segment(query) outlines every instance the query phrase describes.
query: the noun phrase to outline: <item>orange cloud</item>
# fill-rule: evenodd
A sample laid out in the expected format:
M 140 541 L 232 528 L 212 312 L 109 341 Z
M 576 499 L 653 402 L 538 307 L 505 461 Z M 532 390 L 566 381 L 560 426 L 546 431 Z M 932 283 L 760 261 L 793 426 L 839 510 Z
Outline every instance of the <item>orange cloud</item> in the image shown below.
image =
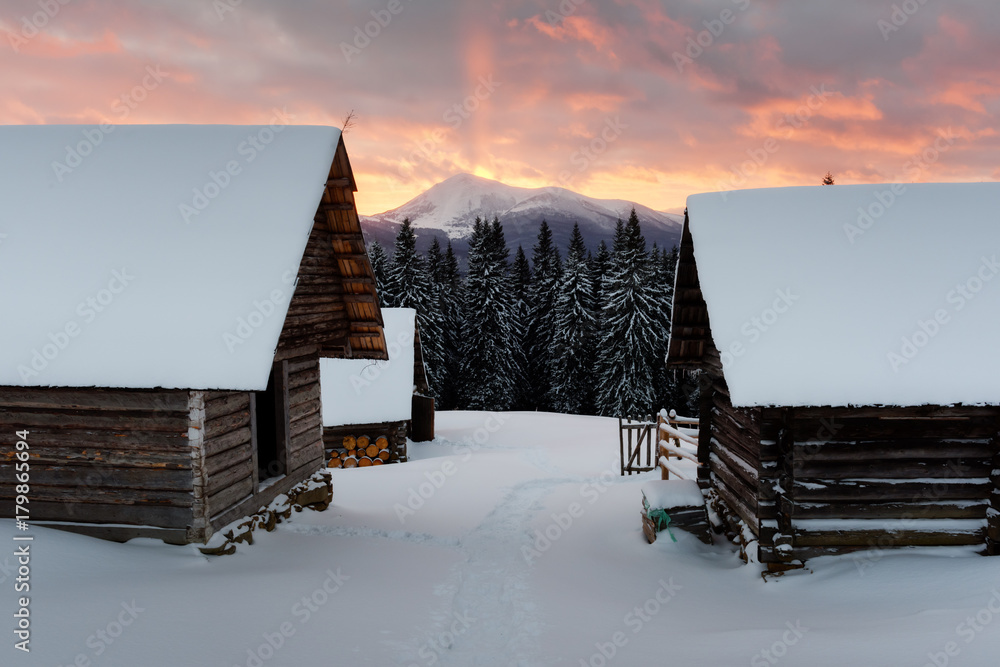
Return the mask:
M 564 99 L 571 109 L 575 112 L 586 110 L 595 110 L 608 113 L 616 111 L 627 100 L 624 96 L 613 94 L 604 94 L 592 92 L 583 92 L 569 95 Z
M 1000 85 L 979 81 L 981 82 L 952 82 L 948 84 L 946 89 L 930 98 L 932 103 L 949 104 L 977 113 L 987 113 L 983 98 L 995 98 L 1000 95 Z
M 614 40 L 611 32 L 595 20 L 582 16 L 574 15 L 563 18 L 558 24 L 553 25 L 538 16 L 533 17 L 527 21 L 545 35 L 560 41 L 576 41 L 590 44 L 598 52 L 616 59 L 612 44 Z
M 109 30 L 105 30 L 101 36 L 94 40 L 73 39 L 67 36 L 63 37 L 47 32 L 41 32 L 32 38 L 19 45 L 18 52 L 42 58 L 52 59 L 71 58 L 87 55 L 121 53 L 123 49 L 118 37 Z

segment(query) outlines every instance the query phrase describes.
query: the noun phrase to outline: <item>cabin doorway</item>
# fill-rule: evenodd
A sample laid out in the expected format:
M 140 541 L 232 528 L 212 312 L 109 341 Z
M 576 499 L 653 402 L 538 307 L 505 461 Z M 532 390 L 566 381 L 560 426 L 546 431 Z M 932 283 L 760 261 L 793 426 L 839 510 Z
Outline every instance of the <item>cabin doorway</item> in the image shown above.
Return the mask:
M 258 487 L 263 488 L 286 474 L 288 431 L 289 427 L 287 405 L 287 362 L 278 362 L 273 365 L 265 391 L 254 392 L 253 422 L 255 437 L 255 455 Z

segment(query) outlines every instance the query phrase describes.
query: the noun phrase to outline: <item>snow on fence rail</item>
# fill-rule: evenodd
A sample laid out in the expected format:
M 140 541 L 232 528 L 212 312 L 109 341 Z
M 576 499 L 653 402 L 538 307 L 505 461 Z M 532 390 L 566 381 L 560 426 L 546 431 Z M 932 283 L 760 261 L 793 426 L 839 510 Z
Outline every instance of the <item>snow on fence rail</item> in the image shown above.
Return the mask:
M 671 462 L 671 458 L 688 460 L 700 466 L 697 454 L 698 440 L 698 419 L 678 416 L 675 410 L 661 410 L 657 417 L 658 458 L 657 463 L 661 470 L 661 479 L 668 480 L 672 472 L 675 477 L 682 479 L 691 479 L 690 475 Z M 659 439 L 662 434 L 666 439 Z

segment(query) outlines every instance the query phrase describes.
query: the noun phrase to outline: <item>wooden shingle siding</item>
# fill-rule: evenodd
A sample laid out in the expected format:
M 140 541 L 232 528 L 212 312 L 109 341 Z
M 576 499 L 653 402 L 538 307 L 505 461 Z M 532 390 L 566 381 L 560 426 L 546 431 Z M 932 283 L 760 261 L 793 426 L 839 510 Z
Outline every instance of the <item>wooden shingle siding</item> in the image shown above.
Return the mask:
M 343 287 L 345 311 L 349 326 L 349 336 L 343 351 L 345 356 L 360 356 L 366 358 L 384 359 L 388 358 L 381 313 L 375 288 L 374 274 L 369 261 L 355 203 L 354 193 L 357 188 L 345 147 L 341 139 L 332 165 L 325 192 L 316 217 L 317 224 L 330 233 L 330 243 L 336 258 L 336 265 Z

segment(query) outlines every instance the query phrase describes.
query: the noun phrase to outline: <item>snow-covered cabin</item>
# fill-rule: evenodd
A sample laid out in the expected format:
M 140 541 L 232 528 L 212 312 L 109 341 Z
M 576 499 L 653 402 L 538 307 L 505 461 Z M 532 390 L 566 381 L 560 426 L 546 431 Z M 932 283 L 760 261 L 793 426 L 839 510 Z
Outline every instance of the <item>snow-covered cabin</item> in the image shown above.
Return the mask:
M 30 521 L 118 540 L 146 535 L 178 543 L 205 541 L 222 526 L 255 511 L 324 466 L 318 363 L 323 356 L 387 357 L 382 320 L 354 201 L 356 185 L 340 132 L 332 127 L 262 126 L 56 126 L 0 127 L 0 200 L 0 313 L 0 424 L 8 444 L 20 432 L 30 466 Z M 0 516 L 13 517 L 16 456 L 9 445 L 0 464 Z
M 389 454 L 382 462 L 407 461 L 407 435 L 418 441 L 433 439 L 433 399 L 427 396 L 430 392 L 423 363 L 415 310 L 408 308 L 382 308 L 388 360 L 338 359 L 325 359 L 321 361 L 324 437 L 328 454 L 334 467 L 342 466 L 348 459 L 347 453 L 362 439 L 367 443 L 383 442 L 378 447 Z M 373 457 L 358 453 L 349 465 L 370 464 Z M 430 401 L 429 414 L 425 407 L 426 401 Z
M 712 490 L 736 533 L 742 520 L 758 543 L 760 559 L 776 570 L 815 555 L 908 545 L 983 545 L 984 553 L 1000 553 L 1000 345 L 996 336 L 1000 329 L 1000 183 L 802 187 L 703 194 L 690 197 L 679 256 L 668 363 L 675 369 L 701 369 L 700 481 Z

